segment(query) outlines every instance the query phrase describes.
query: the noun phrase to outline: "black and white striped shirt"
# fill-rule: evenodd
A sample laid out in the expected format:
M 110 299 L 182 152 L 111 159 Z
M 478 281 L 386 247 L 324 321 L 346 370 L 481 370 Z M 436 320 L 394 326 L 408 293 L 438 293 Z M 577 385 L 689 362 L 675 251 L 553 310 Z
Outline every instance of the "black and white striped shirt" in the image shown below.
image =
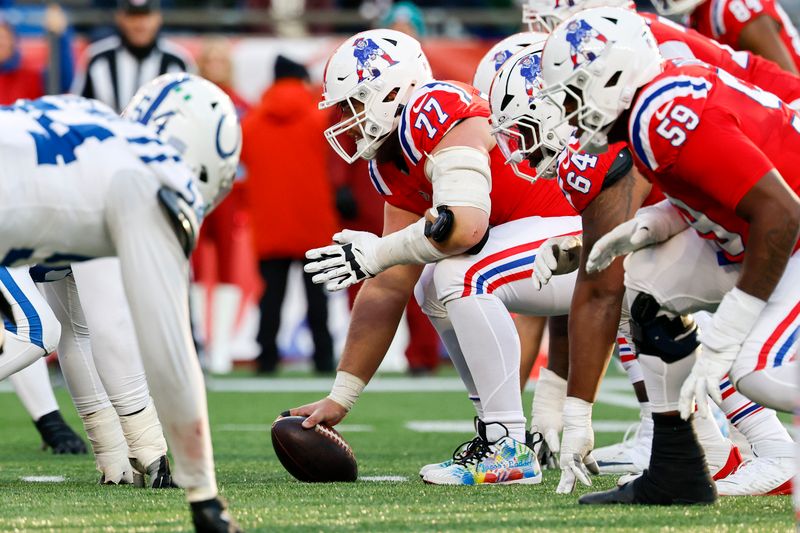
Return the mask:
M 89 98 L 93 98 L 101 101 L 120 112 L 141 86 L 162 74 L 173 72 L 194 71 L 194 65 L 189 54 L 182 48 L 160 37 L 149 54 L 140 59 L 133 55 L 124 45 L 119 36 L 112 36 L 98 41 L 90 46 L 87 52 L 89 57 L 85 72 L 76 78 L 72 93 Z

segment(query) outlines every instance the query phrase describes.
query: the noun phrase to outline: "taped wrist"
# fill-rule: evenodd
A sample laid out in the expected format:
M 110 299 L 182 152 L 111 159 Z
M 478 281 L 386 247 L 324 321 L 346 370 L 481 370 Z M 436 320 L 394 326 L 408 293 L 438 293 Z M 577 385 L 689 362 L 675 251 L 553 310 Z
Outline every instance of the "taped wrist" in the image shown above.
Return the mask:
M 701 331 L 700 339 L 703 344 L 718 352 L 737 347 L 743 343 L 766 306 L 766 302 L 741 290 L 736 286 L 725 295 L 713 316 L 711 327 Z
M 335 380 L 328 398 L 339 404 L 349 412 L 365 387 L 366 383 L 358 377 L 345 371 L 338 371 Z
M 557 375 L 556 373 L 545 368 L 541 368 L 538 381 L 535 388 L 534 407 L 538 405 L 542 407 L 542 401 L 545 405 L 552 406 L 556 406 L 559 410 L 563 408 L 567 392 L 567 380 Z
M 472 207 L 480 209 L 489 214 L 491 210 L 491 174 L 489 158 L 486 153 L 474 148 L 461 146 L 442 149 L 434 155 L 429 155 L 425 168 L 426 173 L 430 178 L 432 185 L 434 206 L 446 205 L 452 207 Z
M 653 205 L 642 208 L 637 216 L 646 216 L 646 219 L 655 226 L 651 228 L 660 239 L 658 240 L 666 240 L 687 228 L 689 225 L 676 208 L 667 200 L 663 200 Z
M 418 221 L 397 232 L 382 237 L 378 242 L 375 249 L 375 261 L 378 268 L 382 271 L 399 264 L 427 264 L 435 262 L 449 256 L 437 248 L 432 243 L 425 235 L 426 220 L 423 218 Z
M 563 420 L 565 428 L 569 426 L 576 427 L 591 428 L 592 409 L 593 404 L 585 401 L 576 397 L 567 397 L 564 402 L 563 413 Z

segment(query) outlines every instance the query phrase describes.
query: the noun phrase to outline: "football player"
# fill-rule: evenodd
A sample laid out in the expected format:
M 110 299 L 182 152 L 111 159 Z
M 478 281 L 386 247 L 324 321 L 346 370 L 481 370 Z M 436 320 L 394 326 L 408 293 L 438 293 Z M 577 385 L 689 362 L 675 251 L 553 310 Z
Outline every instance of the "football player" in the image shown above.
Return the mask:
M 538 315 L 563 315 L 568 307 L 570 280 L 538 296 L 527 280 L 539 245 L 550 236 L 580 233 L 579 221 L 554 185 L 531 186 L 512 176 L 489 132 L 487 103 L 477 90 L 466 84 L 433 80 L 418 41 L 391 30 L 372 30 L 348 39 L 333 53 L 326 67 L 323 107 L 337 107 L 343 113 L 340 121 L 325 133 L 333 147 L 347 161 L 370 159 L 370 179 L 386 202 L 384 237 L 346 230 L 333 237 L 337 245 L 309 251 L 306 270 L 316 273 L 315 280 L 334 291 L 367 280 L 355 302 L 347 341 L 332 392 L 326 399 L 291 410 L 292 414 L 308 416 L 307 428 L 319 422 L 336 424 L 345 416 L 377 368 L 393 336 L 405 303 L 414 289 L 422 308 L 438 331 L 475 404 L 479 416 L 478 435 L 464 453 L 443 464 L 426 466 L 422 476 L 429 483 L 454 484 L 503 483 L 537 483 L 542 479 L 537 460 L 525 443 L 525 418 L 522 411 L 519 382 L 520 346 L 509 311 Z M 381 64 L 376 79 L 359 81 L 353 51 L 359 39 L 370 39 L 393 58 L 394 64 Z M 356 150 L 348 152 L 339 138 L 350 135 L 356 139 Z
M 790 18 L 780 5 L 777 0 L 651 0 L 659 14 L 667 16 L 687 16 L 687 25 L 704 35 L 738 50 L 749 51 L 774 62 L 783 69 L 794 74 L 800 73 L 800 37 Z
M 0 108 L 7 133 L 0 142 L 0 153 L 5 154 L 4 179 L 0 181 L 0 254 L 2 266 L 25 264 L 59 266 L 95 257 L 119 256 L 121 273 L 148 382 L 175 460 L 175 479 L 186 490 L 196 529 L 206 531 L 238 530 L 217 495 L 203 378 L 191 337 L 188 316 L 188 260 L 203 212 L 212 208 L 231 187 L 241 145 L 238 119 L 231 100 L 214 85 L 190 74 L 160 76 L 139 91 L 121 118 L 98 102 L 76 97 L 47 97 Z
M 723 401 L 720 406 L 734 426 L 746 435 L 757 457 L 738 468 L 737 451 L 728 444 L 706 419 L 695 419 L 695 428 L 706 452 L 706 457 L 721 495 L 740 495 L 789 492 L 790 486 L 787 465 L 791 460 L 790 437 L 772 411 L 754 403 L 735 391 L 728 380 L 721 382 Z M 559 184 L 569 200 L 583 215 L 584 226 L 591 229 L 584 238 L 592 238 L 592 242 L 606 230 L 627 219 L 613 217 L 629 217 L 642 204 L 635 202 L 629 207 L 633 210 L 626 215 L 609 208 L 596 209 L 606 197 L 612 198 L 617 182 L 640 182 L 641 194 L 647 195 L 650 187 L 640 177 L 624 173 L 633 164 L 625 141 L 611 146 L 607 154 L 596 154 L 560 152 L 558 138 L 571 136 L 572 128 L 551 128 L 557 121 L 542 128 L 542 149 L 531 147 L 528 153 L 540 151 L 535 157 L 540 175 L 552 176 L 557 171 Z M 800 78 L 781 70 L 770 62 L 746 52 L 738 52 L 660 17 L 643 14 L 659 45 L 663 56 L 694 57 L 721 67 L 752 83 L 775 85 L 775 91 L 786 100 L 796 100 L 800 93 Z M 604 314 L 606 323 L 596 319 L 591 323 L 606 331 L 605 337 L 584 327 L 576 330 L 571 339 L 574 349 L 570 356 L 580 362 L 581 373 L 570 377 L 578 390 L 597 391 L 591 384 L 598 382 L 602 367 L 589 365 L 589 360 L 603 361 L 602 352 L 607 352 L 611 343 L 600 345 L 598 338 L 610 339 L 611 318 Z M 635 445 L 596 450 L 593 455 L 604 471 L 640 470 L 649 458 L 649 442 L 645 443 L 640 433 Z M 615 274 L 611 270 L 590 276 L 580 271 L 573 310 L 603 308 L 602 287 L 622 289 L 621 269 Z M 537 101 L 533 110 L 519 108 L 518 121 L 545 125 L 553 109 L 546 101 Z M 551 22 L 562 20 L 572 12 L 580 12 L 584 3 L 578 3 L 568 8 L 551 7 L 544 18 Z M 537 283 L 545 282 L 552 275 L 544 261 L 536 261 Z M 644 201 L 646 206 L 664 198 L 655 188 Z M 492 95 L 492 103 L 512 97 L 498 93 Z M 641 383 L 636 388 L 640 401 L 647 399 Z M 601 228 L 599 235 L 591 236 L 595 227 Z M 611 299 L 619 305 L 621 293 Z M 624 205 L 614 200 L 608 200 L 612 206 Z M 621 355 L 625 345 L 623 338 L 620 343 Z M 647 413 L 643 405 L 643 419 Z
M 578 149 L 602 149 L 611 143 L 628 140 L 636 168 L 670 200 L 642 211 L 597 241 L 585 263 L 588 274 L 611 266 L 614 257 L 634 252 L 625 262 L 625 279 L 633 332 L 636 337 L 653 412 L 655 430 L 649 467 L 642 477 L 616 491 L 583 496 L 581 503 L 710 503 L 717 497 L 690 422 L 695 399 L 708 395 L 721 402 L 720 382 L 725 376 L 748 397 L 775 409 L 790 410 L 796 389 L 791 353 L 796 349 L 795 329 L 800 326 L 800 259 L 797 255 L 800 214 L 796 169 L 800 143 L 796 115 L 782 100 L 724 71 L 696 61 L 662 61 L 655 38 L 645 22 L 628 11 L 604 7 L 573 15 L 604 34 L 614 34 L 614 42 L 585 44 L 600 61 L 587 61 L 574 68 L 563 68 L 572 53 L 565 23 L 550 36 L 543 58 L 544 98 L 559 108 L 562 118 L 577 126 L 582 135 Z M 687 314 L 701 309 L 716 312 L 711 324 L 698 335 Z M 579 438 L 575 453 L 581 457 L 591 449 L 588 439 Z M 707 416 L 707 402 L 697 402 L 700 415 Z M 623 197 L 636 200 L 634 192 Z

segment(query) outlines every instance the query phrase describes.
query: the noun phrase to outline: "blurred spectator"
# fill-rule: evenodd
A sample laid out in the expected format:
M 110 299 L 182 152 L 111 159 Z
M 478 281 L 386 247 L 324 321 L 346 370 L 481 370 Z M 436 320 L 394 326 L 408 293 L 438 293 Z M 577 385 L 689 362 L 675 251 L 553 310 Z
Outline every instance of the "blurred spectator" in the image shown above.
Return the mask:
M 177 46 L 159 37 L 162 21 L 159 0 L 120 0 L 115 17 L 118 34 L 96 42 L 88 50 L 89 55 L 85 73 L 77 80 L 73 92 L 83 96 L 100 100 L 119 112 L 141 86 L 163 73 L 193 70 L 193 64 L 188 54 Z
M 27 66 L 22 56 L 14 29 L 9 22 L 0 16 L 0 105 L 8 105 L 19 99 L 34 99 L 43 96 L 46 92 L 48 71 L 43 72 Z M 67 92 L 72 82 L 73 74 L 73 59 L 71 37 L 66 16 L 62 9 L 57 4 L 51 4 L 45 12 L 44 23 L 44 30 L 57 37 L 59 50 L 60 92 Z
M 379 26 L 385 28 L 393 29 L 419 39 L 425 35 L 426 31 L 424 17 L 422 11 L 414 3 L 408 2 L 400 2 L 393 5 L 381 20 Z
M 303 261 L 306 250 L 329 243 L 338 226 L 336 218 L 326 159 L 329 149 L 322 133 L 327 125 L 327 116 L 317 110 L 317 94 L 308 86 L 308 74 L 305 67 L 279 55 L 275 65 L 275 82 L 263 95 L 261 101 L 243 121 L 243 145 L 242 160 L 247 170 L 245 189 L 252 218 L 260 270 L 266 286 L 261 302 L 261 325 L 258 338 L 262 351 L 258 359 L 258 372 L 269 373 L 275 371 L 279 360 L 276 338 L 280 326 L 281 312 L 289 269 L 293 262 Z M 317 372 L 331 372 L 334 368 L 332 339 L 327 327 L 327 298 L 323 288 L 313 283 L 310 275 L 303 274 L 308 307 L 308 321 L 314 343 L 313 363 Z

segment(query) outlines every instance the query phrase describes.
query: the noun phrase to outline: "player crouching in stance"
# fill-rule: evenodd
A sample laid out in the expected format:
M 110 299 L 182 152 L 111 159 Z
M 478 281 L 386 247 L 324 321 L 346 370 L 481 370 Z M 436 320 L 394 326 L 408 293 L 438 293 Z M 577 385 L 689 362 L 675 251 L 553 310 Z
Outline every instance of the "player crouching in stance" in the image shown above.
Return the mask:
M 717 497 L 691 424 L 695 395 L 700 416 L 707 416 L 705 393 L 721 401 L 720 382 L 727 375 L 744 396 L 784 412 L 794 408 L 796 363 L 786 356 L 797 348 L 793 333 L 800 323 L 800 260 L 798 238 L 800 231 L 800 181 L 796 170 L 800 161 L 800 119 L 780 99 L 709 65 L 694 61 L 663 61 L 647 24 L 620 11 L 612 18 L 607 11 L 589 10 L 569 18 L 549 38 L 543 59 L 544 98 L 558 106 L 563 120 L 577 126 L 582 135 L 579 149 L 602 150 L 608 143 L 629 140 L 637 169 L 663 192 L 672 205 L 661 204 L 612 230 L 595 244 L 585 265 L 589 273 L 607 268 L 616 256 L 632 253 L 625 263 L 625 282 L 637 343 L 651 346 L 653 355 L 640 354 L 647 390 L 653 408 L 654 434 L 650 464 L 643 476 L 617 490 L 583 496 L 580 503 L 633 503 L 644 504 L 711 503 Z M 574 65 L 569 62 L 576 57 L 570 33 L 574 27 L 601 27 L 606 20 L 618 26 L 608 40 L 581 41 L 581 58 Z M 697 328 L 679 317 L 698 310 L 716 312 L 710 326 L 696 337 Z
M 552 236 L 580 233 L 579 220 L 555 186 L 532 186 L 512 175 L 490 133 L 487 102 L 473 86 L 434 80 L 418 41 L 391 30 L 372 30 L 348 39 L 331 57 L 326 68 L 323 107 L 338 107 L 343 119 L 325 133 L 334 149 L 349 163 L 360 157 L 370 160 L 370 178 L 386 202 L 383 237 L 346 230 L 334 237 L 335 245 L 309 251 L 307 271 L 316 273 L 314 280 L 334 291 L 367 280 L 353 307 L 348 337 L 330 397 L 291 411 L 293 415 L 308 415 L 307 428 L 319 422 L 336 424 L 346 415 L 386 354 L 405 305 L 417 285 L 418 300 L 444 342 L 479 413 L 478 437 L 468 451 L 441 465 L 429 465 L 422 474 L 425 481 L 438 484 L 537 483 L 542 479 L 537 459 L 525 442 L 525 424 L 519 384 L 520 344 L 509 310 L 543 316 L 561 316 L 568 310 L 574 278 L 568 277 L 545 293 L 537 293 L 527 279 L 540 244 Z M 359 81 L 353 49 L 357 39 L 368 39 L 393 58 L 393 64 L 382 64 L 376 77 Z M 355 140 L 355 150 L 347 150 L 347 135 Z
M 150 391 L 174 459 L 174 480 L 185 489 L 197 531 L 239 531 L 218 497 L 203 377 L 191 336 L 188 313 L 188 261 L 203 214 L 214 207 L 230 189 L 240 154 L 241 134 L 235 109 L 229 98 L 216 86 L 193 75 L 163 75 L 139 90 L 121 118 L 101 103 L 77 97 L 47 97 L 0 109 L 7 134 L 0 143 L 4 163 L 0 185 L 0 254 L 2 266 L 25 264 L 57 266 L 98 257 L 117 256 Z

